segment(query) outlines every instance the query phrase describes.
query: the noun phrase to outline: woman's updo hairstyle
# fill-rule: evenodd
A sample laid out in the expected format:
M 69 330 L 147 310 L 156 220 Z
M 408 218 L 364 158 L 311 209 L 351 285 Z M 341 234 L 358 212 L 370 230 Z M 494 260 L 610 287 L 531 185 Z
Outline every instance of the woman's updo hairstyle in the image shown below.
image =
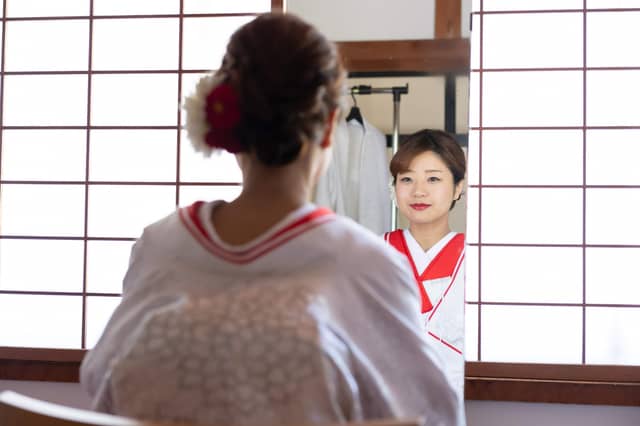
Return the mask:
M 229 41 L 221 69 L 227 76 L 227 80 L 236 91 L 241 112 L 241 119 L 236 133 L 240 143 L 248 152 L 253 152 L 262 163 L 269 166 L 278 166 L 288 164 L 297 158 L 304 139 L 317 143 L 322 136 L 328 117 L 343 102 L 345 72 L 334 44 L 326 39 L 319 31 L 296 16 L 289 14 L 266 14 L 258 17 L 235 32 Z

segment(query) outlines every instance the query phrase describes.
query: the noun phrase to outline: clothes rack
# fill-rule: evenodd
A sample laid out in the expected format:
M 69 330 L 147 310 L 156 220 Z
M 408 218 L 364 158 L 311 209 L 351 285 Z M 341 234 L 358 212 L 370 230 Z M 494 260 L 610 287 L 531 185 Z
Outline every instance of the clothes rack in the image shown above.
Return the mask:
M 393 119 L 392 142 L 392 156 L 398 151 L 399 142 L 400 106 L 401 96 L 404 94 L 408 94 L 408 83 L 403 86 L 383 87 L 373 87 L 369 85 L 357 85 L 350 88 L 351 95 L 389 94 L 393 94 Z M 397 228 L 397 207 L 392 203 L 391 208 L 391 231 Z

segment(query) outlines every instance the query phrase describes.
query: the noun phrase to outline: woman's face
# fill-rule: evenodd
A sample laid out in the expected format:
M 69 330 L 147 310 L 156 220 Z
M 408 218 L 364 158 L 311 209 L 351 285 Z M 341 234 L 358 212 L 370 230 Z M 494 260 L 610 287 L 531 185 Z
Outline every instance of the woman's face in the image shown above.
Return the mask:
M 462 181 L 458 185 L 454 185 L 453 175 L 439 155 L 431 151 L 425 151 L 412 159 L 408 171 L 398 174 L 396 178 L 395 191 L 398 208 L 406 217 L 411 225 L 441 224 L 448 221 L 449 210 L 453 201 L 459 197 L 462 189 Z

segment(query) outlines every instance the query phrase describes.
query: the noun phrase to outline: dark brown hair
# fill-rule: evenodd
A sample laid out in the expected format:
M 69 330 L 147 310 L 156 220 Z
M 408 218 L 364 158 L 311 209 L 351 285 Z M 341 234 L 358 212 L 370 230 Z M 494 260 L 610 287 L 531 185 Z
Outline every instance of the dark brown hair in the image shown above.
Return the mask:
M 408 171 L 411 161 L 417 156 L 425 152 L 430 151 L 436 153 L 443 161 L 453 176 L 454 185 L 457 185 L 464 179 L 466 171 L 466 161 L 464 152 L 452 135 L 441 130 L 423 129 L 411 135 L 399 146 L 398 150 L 391 160 L 389 168 L 393 179 L 393 185 L 396 185 L 396 179 L 398 174 Z M 451 209 L 456 204 L 454 200 Z
M 238 94 L 242 119 L 237 132 L 241 144 L 249 151 L 253 151 L 263 164 L 271 166 L 285 165 L 296 159 L 304 140 L 317 141 L 322 135 L 330 113 L 340 106 L 344 93 L 345 72 L 334 44 L 312 26 L 294 15 L 289 14 L 269 13 L 258 17 L 236 31 L 231 37 L 221 68 Z

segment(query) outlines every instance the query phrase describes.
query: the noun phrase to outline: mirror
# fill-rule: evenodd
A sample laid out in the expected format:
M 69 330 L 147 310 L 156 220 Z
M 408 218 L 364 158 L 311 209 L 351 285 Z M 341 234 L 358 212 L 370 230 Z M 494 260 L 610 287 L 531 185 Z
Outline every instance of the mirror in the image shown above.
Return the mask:
M 355 220 L 382 238 L 388 231 L 401 230 L 390 234 L 391 244 L 407 256 L 423 300 L 422 315 L 428 340 L 436 350 L 452 383 L 462 401 L 464 392 L 464 235 L 454 238 L 458 232 L 464 234 L 466 228 L 466 188 L 448 217 L 451 233 L 427 247 L 419 243 L 411 234 L 407 217 L 397 210 L 397 222 L 392 219 L 393 214 L 372 216 L 369 211 L 387 213 L 393 209 L 391 200 L 395 194 L 395 188 L 390 186 L 389 162 L 394 154 L 391 141 L 395 131 L 393 93 L 374 93 L 349 96 L 350 106 L 358 108 L 358 114 L 350 114 L 337 130 L 334 158 L 328 173 L 319 184 L 315 201 Z M 466 155 L 468 135 L 468 97 L 469 81 L 467 72 L 403 72 L 393 68 L 393 64 L 381 65 L 374 71 L 353 71 L 346 60 L 349 72 L 348 87 L 369 86 L 375 88 L 389 88 L 408 85 L 408 93 L 400 96 L 398 119 L 401 144 L 408 135 L 426 128 L 446 130 L 453 134 Z M 287 10 L 312 22 L 330 38 L 339 42 L 344 57 L 345 47 L 349 47 L 347 55 L 361 48 L 371 53 L 372 47 L 364 41 L 358 46 L 346 44 L 363 40 L 396 40 L 398 50 L 389 49 L 391 54 L 399 56 L 404 49 L 416 56 L 416 46 L 409 43 L 403 46 L 401 40 L 434 39 L 435 20 L 424 19 L 434 14 L 433 5 L 428 2 L 409 2 L 391 5 L 377 0 L 368 5 L 366 19 L 357 18 L 362 15 L 353 2 L 332 6 L 331 2 L 319 4 L 295 0 L 287 2 Z M 431 275 L 437 266 L 444 268 L 442 259 L 447 259 L 447 271 L 439 276 Z M 335 18 L 335 9 L 352 18 L 339 23 Z M 327 194 L 327 188 L 342 187 L 343 195 Z M 372 54 L 373 58 L 362 58 L 374 62 L 379 58 Z M 361 208 L 366 196 L 368 209 Z M 363 163 L 360 156 L 367 156 L 367 164 Z M 381 148 L 385 159 L 379 161 Z M 368 183 L 367 187 L 361 186 L 361 179 Z M 456 241 L 460 241 L 456 254 Z M 392 25 L 395 21 L 404 25 Z
M 482 30 L 478 14 L 473 17 L 474 34 L 484 33 L 484 52 L 480 61 L 479 37 L 472 38 L 471 78 L 465 81 L 471 96 L 471 116 L 470 151 L 468 202 L 467 251 L 467 288 L 466 360 L 517 363 L 637 365 L 640 347 L 626 324 L 637 322 L 640 299 L 628 280 L 636 275 L 632 265 L 640 237 L 634 224 L 638 212 L 637 169 L 631 162 L 637 151 L 637 91 L 632 81 L 637 80 L 637 57 L 626 53 L 628 49 L 610 50 L 607 46 L 637 39 L 637 16 L 608 3 L 591 1 L 584 12 L 581 7 L 561 13 L 541 12 L 536 2 L 484 4 L 486 13 Z M 554 205 L 560 214 L 541 217 L 540 205 Z M 548 32 L 541 38 L 536 28 L 563 28 L 563 34 Z M 616 205 L 615 224 L 602 207 Z M 481 5 L 465 1 L 462 8 L 474 13 Z M 369 100 L 357 99 L 360 109 Z M 518 8 L 517 13 L 506 13 L 508 8 Z M 542 346 L 535 343 L 542 340 L 552 342 Z M 478 150 L 482 128 L 482 153 Z M 484 170 L 480 179 L 480 155 Z M 464 209 L 458 210 L 464 225 Z M 403 134 L 406 113 L 402 112 Z M 483 74 L 481 95 L 480 66 Z M 384 105 L 372 109 L 381 111 Z
M 466 228 L 466 188 L 463 188 L 463 194 L 449 215 L 449 224 L 452 232 L 428 250 L 420 246 L 409 230 L 409 221 L 402 211 L 398 211 L 396 229 L 402 230 L 403 243 L 391 243 L 408 257 L 416 276 L 420 277 L 420 287 L 423 300 L 425 293 L 432 304 L 429 308 L 423 307 L 422 315 L 428 337 L 442 359 L 456 389 L 462 399 L 464 384 L 464 264 L 462 256 L 464 237 L 460 240 L 459 252 L 455 253 L 454 233 L 464 233 Z M 386 88 L 408 85 L 408 93 L 401 96 L 400 111 L 401 146 L 408 135 L 425 128 L 444 129 L 446 120 L 446 79 L 453 79 L 457 87 L 455 99 L 449 101 L 455 104 L 456 136 L 466 154 L 467 101 L 466 97 L 468 82 L 467 76 L 422 75 L 387 76 L 358 74 L 348 79 L 349 87 L 364 85 Z M 368 95 L 355 95 L 355 102 L 365 123 L 364 127 L 371 139 L 365 140 L 348 138 L 354 133 L 337 134 L 334 160 L 330 168 L 341 168 L 340 158 L 348 157 L 354 147 L 359 151 L 364 143 L 368 143 L 364 149 L 372 149 L 372 145 L 381 143 L 370 135 L 376 132 L 385 135 L 390 145 L 394 126 L 392 94 L 372 94 Z M 365 178 L 369 186 L 375 181 L 377 191 L 371 194 L 370 187 L 365 188 L 366 192 L 350 192 L 353 198 L 344 203 L 360 197 L 368 197 L 369 206 L 373 205 L 375 199 L 380 200 L 375 204 L 379 210 L 391 210 L 394 188 L 389 186 L 391 179 L 388 166 L 393 155 L 392 148 L 387 146 L 384 164 L 377 163 L 369 166 L 378 170 L 370 172 L 365 165 L 359 164 L 360 178 Z M 340 213 L 352 218 L 382 237 L 387 232 L 393 229 L 387 215 L 386 227 L 381 229 L 379 225 L 372 223 L 367 215 L 358 215 L 358 210 L 342 210 L 340 205 L 333 204 L 328 203 L 324 204 Z M 447 259 L 448 272 L 443 276 L 436 277 L 430 274 L 439 263 L 436 259 Z M 364 126 L 356 120 L 345 121 L 342 126 L 358 130 Z M 339 181 L 348 188 L 352 181 Z M 344 168 L 337 176 L 349 175 Z M 328 180 L 332 178 L 329 172 L 323 179 Z M 351 170 L 359 166 L 351 164 Z M 461 264 L 456 272 L 457 261 Z M 335 155 L 342 150 L 342 154 Z

